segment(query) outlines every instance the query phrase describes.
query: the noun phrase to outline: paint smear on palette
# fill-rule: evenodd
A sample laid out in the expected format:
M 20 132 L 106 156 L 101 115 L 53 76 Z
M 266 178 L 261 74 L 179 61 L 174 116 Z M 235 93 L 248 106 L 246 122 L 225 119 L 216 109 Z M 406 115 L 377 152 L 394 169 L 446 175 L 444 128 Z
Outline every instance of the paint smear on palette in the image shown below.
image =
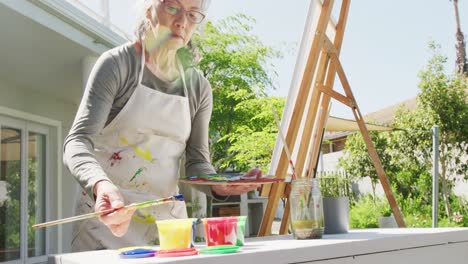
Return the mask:
M 109 159 L 111 163 L 111 168 L 115 163 L 116 162 L 120 161 L 122 160 L 122 156 L 120 156 L 120 153 L 123 151 L 118 151 L 120 152 L 114 152 L 110 158 L 111 159 Z
M 149 148 L 145 148 L 145 150 L 143 150 L 139 147 L 134 146 L 130 144 L 126 138 L 120 138 L 120 141 L 124 144 L 133 148 L 136 154 L 140 156 L 144 159 L 150 162 L 154 159 L 152 159 L 152 155 L 151 152 L 147 149 Z
M 130 180 L 130 182 L 131 182 L 145 170 L 147 169 L 143 167 L 138 169 L 137 170 L 134 174 Z

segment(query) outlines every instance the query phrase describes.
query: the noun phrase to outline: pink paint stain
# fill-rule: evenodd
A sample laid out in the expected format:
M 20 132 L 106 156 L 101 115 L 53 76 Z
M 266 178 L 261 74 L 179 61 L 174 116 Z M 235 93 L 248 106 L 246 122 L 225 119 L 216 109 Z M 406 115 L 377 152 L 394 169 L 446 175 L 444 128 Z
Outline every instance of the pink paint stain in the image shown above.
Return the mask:
M 122 157 L 120 155 L 121 151 L 117 152 L 114 152 L 110 158 L 109 160 L 111 161 L 111 166 L 113 166 L 115 162 L 121 161 L 122 159 Z

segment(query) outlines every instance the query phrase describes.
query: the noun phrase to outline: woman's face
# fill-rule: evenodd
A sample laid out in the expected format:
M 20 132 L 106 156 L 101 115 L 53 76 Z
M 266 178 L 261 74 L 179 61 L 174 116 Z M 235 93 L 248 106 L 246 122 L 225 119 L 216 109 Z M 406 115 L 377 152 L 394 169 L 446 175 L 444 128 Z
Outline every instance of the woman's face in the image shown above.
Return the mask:
M 166 31 L 165 35 L 165 44 L 171 49 L 178 49 L 184 46 L 188 43 L 198 24 L 204 17 L 200 8 L 203 0 L 162 0 L 156 8 L 156 13 L 159 24 L 159 32 Z

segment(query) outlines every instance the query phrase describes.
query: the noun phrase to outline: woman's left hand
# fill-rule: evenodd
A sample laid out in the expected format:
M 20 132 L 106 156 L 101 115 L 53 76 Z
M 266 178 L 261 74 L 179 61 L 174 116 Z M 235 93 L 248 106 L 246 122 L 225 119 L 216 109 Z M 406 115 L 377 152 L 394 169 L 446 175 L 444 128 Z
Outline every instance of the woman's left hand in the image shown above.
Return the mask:
M 212 187 L 212 191 L 216 194 L 222 196 L 235 195 L 239 195 L 257 189 L 262 185 L 258 184 L 249 184 L 247 185 L 213 185 Z M 244 175 L 243 174 L 244 177 L 261 178 L 262 176 L 262 171 L 258 169 L 253 169 Z

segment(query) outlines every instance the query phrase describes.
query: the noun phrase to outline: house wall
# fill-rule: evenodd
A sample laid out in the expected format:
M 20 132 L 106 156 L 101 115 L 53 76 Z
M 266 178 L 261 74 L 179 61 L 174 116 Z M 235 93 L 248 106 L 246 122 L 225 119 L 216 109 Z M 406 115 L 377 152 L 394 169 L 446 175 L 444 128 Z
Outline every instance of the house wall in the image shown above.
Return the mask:
M 334 171 L 338 170 L 338 161 L 343 155 L 343 151 L 338 151 L 340 152 L 335 152 L 324 154 L 321 156 L 318 167 L 318 171 Z
M 76 182 L 65 167 L 61 165 L 62 161 L 61 156 L 61 148 L 63 141 L 69 130 L 78 106 L 58 100 L 52 96 L 33 92 L 24 87 L 19 87 L 12 84 L 8 84 L 0 79 L 0 106 L 14 111 L 4 111 L 0 108 L 0 114 L 8 115 L 14 118 L 19 118 L 11 113 L 17 111 L 27 114 L 42 117 L 49 120 L 53 120 L 60 124 L 59 131 L 52 129 L 51 138 L 54 142 L 51 153 L 52 167 L 50 178 L 51 183 L 48 188 L 52 193 L 50 197 L 53 197 L 49 204 L 51 220 L 59 218 L 72 216 L 74 201 L 74 196 L 77 190 L 78 186 Z M 71 224 L 66 224 L 56 227 L 50 228 L 52 237 L 56 236 L 56 239 L 51 239 L 52 252 L 68 252 L 70 248 L 71 234 Z M 37 122 L 37 120 L 27 120 Z M 62 193 L 57 193 L 59 189 Z M 61 173 L 56 172 L 60 169 Z

